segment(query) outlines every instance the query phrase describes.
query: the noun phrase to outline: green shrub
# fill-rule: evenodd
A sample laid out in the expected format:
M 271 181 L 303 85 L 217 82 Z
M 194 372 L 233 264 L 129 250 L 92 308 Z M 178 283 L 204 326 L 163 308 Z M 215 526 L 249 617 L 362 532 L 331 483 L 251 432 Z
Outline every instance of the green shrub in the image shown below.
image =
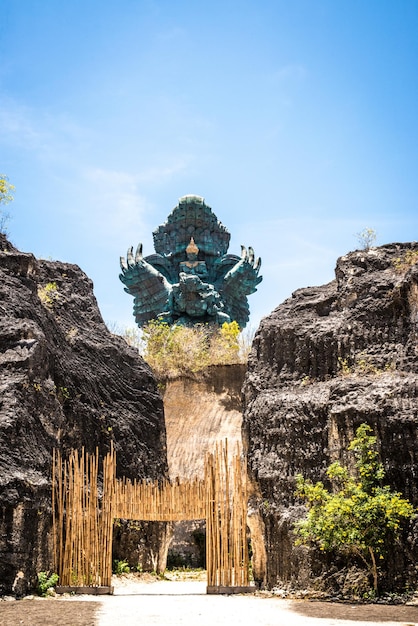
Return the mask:
M 128 562 L 123 560 L 114 560 L 113 562 L 113 566 L 112 570 L 114 574 L 119 575 L 130 572 L 130 568 Z
M 418 251 L 414 250 L 408 250 L 400 257 L 395 258 L 392 262 L 394 268 L 397 273 L 403 273 L 407 272 L 410 268 L 418 262 Z
M 337 461 L 331 464 L 326 472 L 333 485 L 333 490 L 327 490 L 322 482 L 313 483 L 300 475 L 296 476 L 297 494 L 306 501 L 308 509 L 307 517 L 296 524 L 295 529 L 298 539 L 296 543 L 316 546 L 325 551 L 336 550 L 343 554 L 357 555 L 363 560 L 373 577 L 373 588 L 376 596 L 378 592 L 378 562 L 385 557 L 385 548 L 389 543 L 397 540 L 400 535 L 402 522 L 411 518 L 415 512 L 414 507 L 398 493 L 391 491 L 389 486 L 380 486 L 385 474 L 383 466 L 379 461 L 376 449 L 376 437 L 370 435 L 371 429 L 367 424 L 363 424 L 356 430 L 356 436 L 347 448 L 354 453 L 356 471 L 353 475 Z
M 13 200 L 12 192 L 14 191 L 15 187 L 8 182 L 8 177 L 3 174 L 0 174 L 0 232 L 7 235 L 7 224 L 10 218 L 9 213 L 5 211 L 2 205 L 6 205 Z
M 58 582 L 59 576 L 55 573 L 48 571 L 43 571 L 38 573 L 38 584 L 37 589 L 40 596 L 45 597 L 47 594 L 48 590 L 54 588 Z
M 59 296 L 58 287 L 56 282 L 50 282 L 43 287 L 38 287 L 38 296 L 45 307 L 49 308 L 53 308 L 54 303 L 58 300 Z

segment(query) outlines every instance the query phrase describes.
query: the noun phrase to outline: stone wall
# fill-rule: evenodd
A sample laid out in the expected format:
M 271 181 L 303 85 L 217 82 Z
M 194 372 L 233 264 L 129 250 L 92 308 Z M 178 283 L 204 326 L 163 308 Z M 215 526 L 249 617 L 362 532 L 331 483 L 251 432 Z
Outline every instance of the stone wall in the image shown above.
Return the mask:
M 244 364 L 212 366 L 201 372 L 168 380 L 163 384 L 163 393 L 167 439 L 167 455 L 170 478 L 188 479 L 198 476 L 203 477 L 206 452 L 212 451 L 216 442 L 227 440 L 232 452 L 237 446 L 241 447 L 242 405 L 241 391 L 246 369 Z
M 168 380 L 164 384 L 164 403 L 167 438 L 167 453 L 170 478 L 186 480 L 204 476 L 204 464 L 206 454 L 214 449 L 216 442 L 223 442 L 226 438 L 232 455 L 236 449 L 242 450 L 242 399 L 241 390 L 247 366 L 240 364 L 211 366 L 205 371 Z M 179 522 L 174 525 L 172 541 L 169 550 L 169 563 L 174 564 L 204 567 L 204 561 L 201 543 L 205 528 L 205 521 L 197 522 Z

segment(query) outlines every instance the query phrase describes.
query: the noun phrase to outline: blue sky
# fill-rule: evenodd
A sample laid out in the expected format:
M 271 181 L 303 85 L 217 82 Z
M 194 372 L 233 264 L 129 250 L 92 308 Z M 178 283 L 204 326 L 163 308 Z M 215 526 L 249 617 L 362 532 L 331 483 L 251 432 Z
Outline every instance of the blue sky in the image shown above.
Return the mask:
M 142 241 L 145 255 L 153 252 L 152 231 L 164 221 L 181 196 L 191 193 L 201 195 L 232 234 L 229 252 L 239 254 L 240 244 L 251 245 L 262 258 L 263 281 L 250 300 L 253 326 L 298 288 L 332 281 L 336 258 L 359 246 L 355 234 L 369 226 L 377 232 L 377 245 L 395 241 L 412 241 L 418 238 L 418 4 L 417 0 L 228 0 L 207 2 L 179 0 L 0 0 L 0 169 L 16 187 L 9 228 L 11 241 L 24 252 L 78 264 L 94 282 L 95 293 L 105 322 L 133 327 L 132 302 L 119 280 L 119 256 Z

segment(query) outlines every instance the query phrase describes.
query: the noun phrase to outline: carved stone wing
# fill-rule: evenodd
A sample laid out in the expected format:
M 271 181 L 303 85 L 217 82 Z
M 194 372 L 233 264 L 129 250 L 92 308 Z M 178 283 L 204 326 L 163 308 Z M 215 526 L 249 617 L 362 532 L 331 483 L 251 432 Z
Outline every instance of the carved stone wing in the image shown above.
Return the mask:
M 132 246 L 128 251 L 126 259 L 121 256 L 120 261 L 122 273 L 118 276 L 125 286 L 124 290 L 128 293 L 134 296 L 134 308 L 133 312 L 138 325 L 142 325 L 151 319 L 155 318 L 158 314 L 167 310 L 168 302 L 171 292 L 171 285 L 162 273 L 155 268 L 142 256 L 142 244 L 139 244 L 134 257 Z M 161 261 L 163 266 L 164 260 Z
M 235 263 L 232 265 L 232 255 L 228 255 L 224 263 L 220 262 L 225 271 L 228 266 L 232 266 L 228 268 L 221 282 L 218 278 L 218 290 L 224 303 L 227 312 L 233 321 L 234 319 L 242 329 L 247 323 L 249 319 L 249 309 L 247 296 L 255 292 L 257 286 L 262 280 L 262 276 L 258 276 L 261 265 L 261 259 L 255 259 L 253 250 L 250 246 L 248 250 L 243 246 L 241 246 L 242 253 L 241 258 L 235 257 Z

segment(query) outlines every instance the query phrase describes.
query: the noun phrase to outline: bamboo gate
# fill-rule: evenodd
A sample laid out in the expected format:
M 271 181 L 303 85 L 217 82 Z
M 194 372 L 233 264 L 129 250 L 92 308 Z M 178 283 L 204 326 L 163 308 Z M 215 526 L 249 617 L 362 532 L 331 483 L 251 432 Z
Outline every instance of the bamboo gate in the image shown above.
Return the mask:
M 53 545 L 55 569 L 59 575 L 61 590 L 101 593 L 111 593 L 113 521 L 117 518 L 135 520 L 172 521 L 206 519 L 207 593 L 216 593 L 253 590 L 249 585 L 249 561 L 247 539 L 247 484 L 246 465 L 238 453 L 229 462 L 227 441 L 206 456 L 204 478 L 186 482 L 174 481 L 132 481 L 125 478 L 116 480 L 116 454 L 112 448 L 100 464 L 102 472 L 100 477 L 98 450 L 93 454 L 73 450 L 68 459 L 62 459 L 60 453 L 54 451 L 52 474 Z

